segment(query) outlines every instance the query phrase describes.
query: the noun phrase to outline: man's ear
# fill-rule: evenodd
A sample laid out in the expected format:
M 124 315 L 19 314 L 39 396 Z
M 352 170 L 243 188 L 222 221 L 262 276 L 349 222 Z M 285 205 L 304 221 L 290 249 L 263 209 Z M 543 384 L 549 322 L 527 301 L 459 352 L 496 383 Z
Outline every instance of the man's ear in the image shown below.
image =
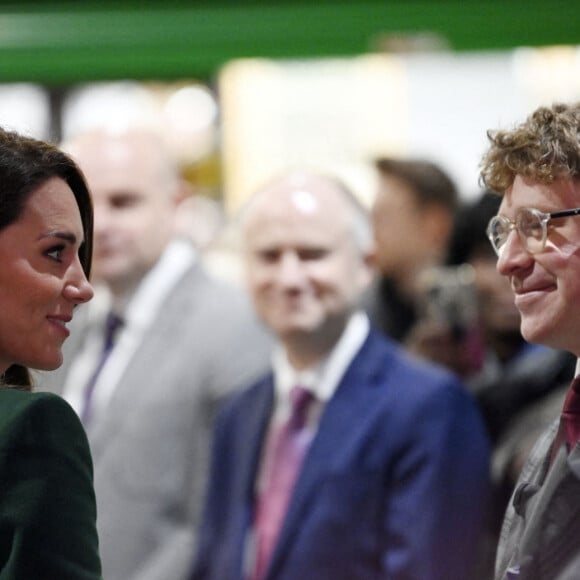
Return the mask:
M 368 268 L 376 272 L 377 266 L 377 255 L 376 246 L 374 243 L 369 250 L 365 252 L 364 258 L 364 262 L 367 267 Z
M 424 218 L 423 223 L 425 236 L 433 245 L 433 247 L 441 251 L 445 251 L 450 237 L 454 219 L 452 213 L 449 209 L 437 204 L 432 204 L 424 210 Z
M 378 270 L 376 263 L 376 253 L 374 244 L 370 249 L 366 251 L 363 257 L 363 262 L 361 266 L 361 291 L 363 291 L 369 286 Z

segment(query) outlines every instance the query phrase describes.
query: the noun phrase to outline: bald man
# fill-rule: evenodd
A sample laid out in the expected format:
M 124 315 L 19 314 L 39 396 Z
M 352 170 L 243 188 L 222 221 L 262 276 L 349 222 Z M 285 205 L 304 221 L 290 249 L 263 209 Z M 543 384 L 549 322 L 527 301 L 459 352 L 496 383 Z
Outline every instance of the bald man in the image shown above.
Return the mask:
M 188 576 L 207 470 L 208 440 L 214 409 L 221 397 L 258 374 L 267 364 L 267 339 L 245 296 L 206 275 L 190 243 L 174 238 L 174 219 L 184 188 L 178 171 L 159 138 L 151 132 L 132 131 L 119 135 L 97 132 L 81 135 L 66 146 L 86 175 L 95 206 L 93 273 L 100 292 L 95 307 L 83 310 L 81 325 L 73 330 L 61 371 L 42 378 L 40 387 L 62 393 L 83 418 L 93 454 L 103 575 L 108 580 L 182 580 Z M 108 328 L 116 327 L 112 348 L 105 349 Z
M 211 473 L 193 580 L 370 580 L 464 580 L 471 575 L 486 501 L 488 481 L 488 443 L 475 403 L 453 376 L 442 370 L 411 359 L 392 342 L 375 331 L 357 304 L 371 277 L 370 265 L 371 236 L 366 214 L 348 189 L 332 178 L 301 172 L 282 176 L 254 195 L 242 215 L 241 224 L 248 283 L 258 315 L 277 338 L 269 373 L 225 404 L 216 424 Z

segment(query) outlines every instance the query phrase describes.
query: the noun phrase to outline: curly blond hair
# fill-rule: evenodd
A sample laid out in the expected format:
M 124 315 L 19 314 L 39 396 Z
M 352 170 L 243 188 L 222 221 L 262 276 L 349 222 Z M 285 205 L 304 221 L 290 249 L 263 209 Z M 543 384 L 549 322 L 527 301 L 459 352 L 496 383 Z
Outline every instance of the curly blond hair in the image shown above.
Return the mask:
M 482 182 L 487 188 L 502 194 L 512 185 L 517 174 L 548 185 L 559 178 L 580 179 L 580 103 L 570 104 L 557 103 L 549 107 L 540 107 L 535 111 L 522 123 L 509 130 L 491 130 L 486 133 L 491 146 L 484 155 L 480 164 Z

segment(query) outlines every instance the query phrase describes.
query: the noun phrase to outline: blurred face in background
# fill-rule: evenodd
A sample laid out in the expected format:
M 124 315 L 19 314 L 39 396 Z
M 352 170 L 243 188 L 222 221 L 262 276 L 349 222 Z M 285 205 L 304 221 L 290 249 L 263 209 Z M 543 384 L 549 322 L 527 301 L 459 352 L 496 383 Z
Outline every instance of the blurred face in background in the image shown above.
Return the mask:
M 313 353 L 321 353 L 332 347 L 344 329 L 345 325 L 370 277 L 367 253 L 357 244 L 351 212 L 355 211 L 337 192 L 335 186 L 322 178 L 305 177 L 301 180 L 286 179 L 259 194 L 251 203 L 244 221 L 244 235 L 248 281 L 257 311 L 261 318 L 291 350 L 297 345 L 310 346 Z
M 60 366 L 62 362 L 61 348 L 69 333 L 67 325 L 72 319 L 74 306 L 92 299 L 93 291 L 86 277 L 78 255 L 84 235 L 79 209 L 73 193 L 65 181 L 59 178 L 51 178 L 30 195 L 19 218 L 0 231 L 0 373 L 14 363 L 37 369 L 51 370 Z
M 380 176 L 377 194 L 371 213 L 375 247 L 375 263 L 378 270 L 383 276 L 399 281 L 403 284 L 411 282 L 416 272 L 425 266 L 434 265 L 438 260 L 445 246 L 451 225 L 452 217 L 440 207 L 433 204 L 423 206 L 419 203 L 411 186 L 398 177 Z
M 180 194 L 179 179 L 171 162 L 159 141 L 153 135 L 135 132 L 120 136 L 95 133 L 87 135 L 70 144 L 68 149 L 85 174 L 94 201 L 94 235 L 93 280 L 106 283 L 116 294 L 131 291 L 157 262 L 171 238 Z

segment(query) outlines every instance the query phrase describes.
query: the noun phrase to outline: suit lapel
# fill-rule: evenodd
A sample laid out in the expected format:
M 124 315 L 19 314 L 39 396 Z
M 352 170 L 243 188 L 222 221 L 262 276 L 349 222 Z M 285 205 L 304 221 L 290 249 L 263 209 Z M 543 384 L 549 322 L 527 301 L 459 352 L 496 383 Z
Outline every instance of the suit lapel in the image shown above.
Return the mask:
M 273 557 L 268 577 L 272 579 L 276 578 L 285 558 L 291 550 L 291 546 L 303 525 L 305 515 L 316 498 L 317 491 L 321 488 L 321 483 L 333 468 L 348 452 L 349 444 L 360 439 L 356 435 L 356 430 L 363 431 L 369 426 L 361 417 L 370 417 L 376 405 L 371 389 L 376 382 L 375 376 L 389 367 L 389 352 L 384 349 L 383 344 L 371 334 L 352 362 L 338 386 L 334 395 L 327 404 L 320 419 L 318 430 L 305 459 L 295 488 Z
M 265 380 L 255 387 L 251 394 L 254 399 L 251 403 L 244 406 L 249 410 L 247 415 L 243 418 L 243 433 L 238 443 L 239 447 L 239 454 L 238 467 L 241 471 L 241 480 L 247 504 L 253 506 L 255 500 L 256 488 L 262 454 L 262 447 L 264 443 L 274 402 L 274 393 L 273 376 L 269 375 Z
M 540 577 L 555 577 L 556 573 L 577 549 L 577 539 L 580 532 L 580 450 L 578 446 L 567 456 L 564 449 L 558 454 L 539 492 L 530 501 L 526 515 L 527 522 L 521 543 L 522 567 L 526 566 L 540 574 Z M 567 542 L 568 538 L 573 543 Z
M 566 473 L 566 460 L 564 452 L 557 455 L 548 475 L 543 481 L 534 495 L 528 499 L 525 508 L 524 516 L 526 521 L 525 528 L 520 543 L 522 554 L 533 553 L 537 545 L 542 526 L 545 525 L 545 515 L 557 489 Z
M 128 413 L 138 405 L 142 403 L 151 391 L 162 389 L 163 385 L 151 380 L 152 365 L 155 365 L 154 376 L 163 376 L 167 382 L 171 382 L 176 366 L 172 362 L 170 353 L 165 357 L 160 357 L 159 353 L 167 352 L 168 348 L 175 340 L 176 333 L 189 332 L 196 328 L 196 313 L 202 300 L 196 300 L 205 283 L 205 276 L 198 264 L 193 264 L 183 275 L 169 293 L 162 308 L 157 314 L 127 362 L 126 366 L 118 377 L 116 386 L 103 416 L 88 426 L 88 432 L 94 456 L 116 439 L 116 432 L 126 424 Z M 179 335 L 179 340 L 190 341 Z M 188 327 L 184 328 L 184 320 L 187 320 Z M 164 364 L 166 368 L 159 368 Z
M 243 511 L 239 518 L 242 528 L 233 537 L 237 538 L 240 543 L 236 548 L 241 565 L 234 569 L 243 571 L 242 577 L 249 577 L 253 564 L 254 551 L 252 529 L 254 514 L 262 448 L 267 431 L 274 403 L 274 392 L 273 378 L 271 374 L 249 391 L 246 396 L 250 398 L 241 406 L 247 411 L 244 415 L 237 418 L 239 425 L 235 430 L 236 442 L 236 470 L 237 484 L 232 487 L 242 496 L 237 503 Z

